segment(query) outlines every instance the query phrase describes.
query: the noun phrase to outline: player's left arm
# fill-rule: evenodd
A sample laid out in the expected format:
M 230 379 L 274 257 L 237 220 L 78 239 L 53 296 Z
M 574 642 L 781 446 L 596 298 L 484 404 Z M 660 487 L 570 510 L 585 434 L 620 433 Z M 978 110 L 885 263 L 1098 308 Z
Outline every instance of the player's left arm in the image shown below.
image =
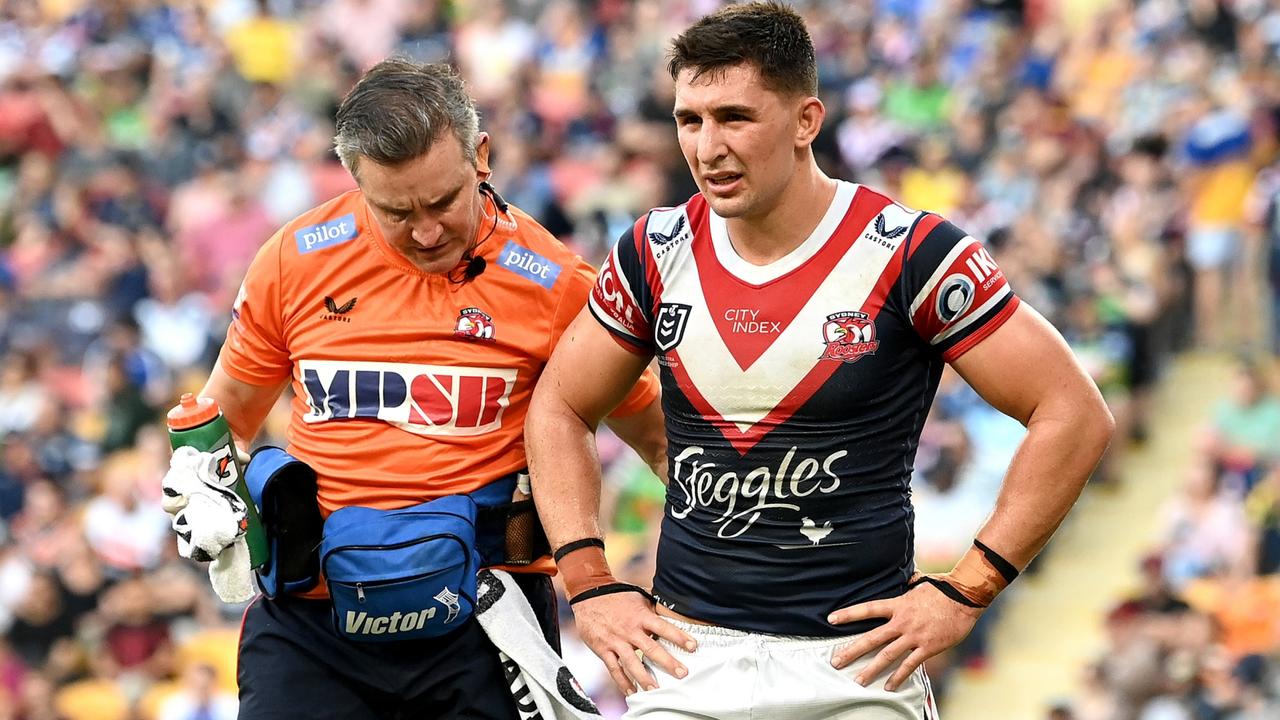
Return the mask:
M 882 648 L 860 672 L 856 680 L 865 685 L 900 661 L 884 687 L 893 691 L 928 658 L 953 646 L 966 637 L 987 605 L 1045 545 L 1079 495 L 1111 439 L 1115 423 L 1098 390 L 1055 329 L 1028 305 L 1022 302 L 999 328 L 952 362 L 954 368 L 991 405 L 1024 424 L 1028 430 L 1011 463 L 991 516 L 980 530 L 974 545 L 951 572 L 934 576 L 917 576 L 904 596 L 859 604 L 833 612 L 829 622 L 840 624 L 871 618 L 889 618 L 887 622 L 834 653 L 833 664 L 840 668 L 876 649 Z
M 992 514 L 978 534 L 978 539 L 1017 568 L 1024 568 L 1043 548 L 1071 508 L 1111 440 L 1115 422 L 1101 394 L 1055 328 L 1023 302 L 1001 329 L 952 363 L 957 372 L 993 407 L 1024 424 L 1028 431 L 1011 462 Z

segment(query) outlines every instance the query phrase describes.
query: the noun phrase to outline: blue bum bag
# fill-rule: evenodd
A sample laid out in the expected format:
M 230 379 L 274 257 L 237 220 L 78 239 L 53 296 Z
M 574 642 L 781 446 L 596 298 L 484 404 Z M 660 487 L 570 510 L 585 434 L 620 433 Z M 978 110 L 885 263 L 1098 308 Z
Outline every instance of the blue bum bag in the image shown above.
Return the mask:
M 477 503 L 467 495 L 452 495 L 402 509 L 383 510 L 354 506 L 336 510 L 325 523 L 319 559 L 334 607 L 334 623 L 339 634 L 351 640 L 374 642 L 398 641 L 435 637 L 461 627 L 470 617 L 474 608 L 480 557 L 476 549 Z
M 513 472 L 467 495 L 452 495 L 393 511 L 354 506 L 339 509 L 322 522 L 316 501 L 316 474 L 307 464 L 272 446 L 256 451 L 245 473 L 251 494 L 260 508 L 272 556 L 259 570 L 259 584 L 268 598 L 313 588 L 323 572 L 332 601 L 336 633 L 356 641 L 385 642 L 435 637 L 462 627 L 474 610 L 477 570 L 492 565 L 528 565 L 549 551 L 531 501 L 510 502 L 518 480 Z
M 318 559 L 315 551 L 320 542 L 323 523 L 316 500 L 317 490 L 317 476 L 310 466 L 277 447 L 265 446 L 255 451 L 245 471 L 245 481 L 252 499 L 258 507 L 269 551 L 267 561 L 257 569 L 258 585 L 267 597 L 274 598 L 283 593 L 305 592 L 318 583 Z

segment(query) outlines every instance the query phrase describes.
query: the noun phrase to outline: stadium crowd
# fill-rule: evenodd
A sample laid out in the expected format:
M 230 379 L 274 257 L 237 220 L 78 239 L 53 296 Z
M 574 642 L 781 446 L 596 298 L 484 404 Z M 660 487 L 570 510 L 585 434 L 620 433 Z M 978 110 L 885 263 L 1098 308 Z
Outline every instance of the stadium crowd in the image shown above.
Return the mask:
M 460 66 L 493 138 L 496 187 L 587 258 L 595 260 L 648 207 L 680 203 L 696 191 L 676 146 L 664 46 L 674 32 L 718 4 L 710 0 L 493 0 L 0 0 L 0 629 L 0 719 L 234 718 L 234 643 L 240 610 L 216 602 L 200 569 L 180 559 L 158 500 L 168 453 L 162 411 L 206 375 L 223 337 L 240 278 L 260 243 L 293 215 L 354 185 L 329 148 L 335 105 L 362 70 L 391 53 Z M 815 148 L 826 172 L 883 189 L 906 205 L 940 212 L 991 246 L 1015 290 L 1054 322 L 1089 367 L 1121 424 L 1117 451 L 1147 436 L 1150 392 L 1170 356 L 1189 349 L 1247 351 L 1178 494 L 1165 507 L 1163 538 L 1140 567 L 1144 594 L 1120 601 L 1105 620 L 1110 647 L 1087 672 L 1082 693 L 1046 713 L 1056 720 L 1255 720 L 1280 717 L 1280 398 L 1268 382 L 1280 335 L 1280 8 L 1264 0 L 1121 0 L 1110 2 L 816 1 L 799 3 L 814 35 L 828 120 Z M 948 373 L 921 441 L 916 482 L 918 563 L 927 571 L 950 568 L 988 511 L 1021 431 Z M 615 439 L 602 437 L 612 562 L 633 582 L 648 583 L 664 488 Z M 565 611 L 566 656 L 607 714 L 623 707 L 603 670 L 577 642 Z M 981 668 L 986 628 L 931 670 L 941 682 L 952 667 Z M 283 402 L 260 442 L 283 445 Z M 1106 460 L 1094 485 L 1126 482 Z

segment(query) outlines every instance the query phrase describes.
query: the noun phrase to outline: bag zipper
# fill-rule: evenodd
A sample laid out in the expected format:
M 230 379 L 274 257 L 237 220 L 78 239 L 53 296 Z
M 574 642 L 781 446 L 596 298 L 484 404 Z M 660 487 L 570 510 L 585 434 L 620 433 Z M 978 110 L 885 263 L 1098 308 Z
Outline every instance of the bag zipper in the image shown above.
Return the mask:
M 332 579 L 327 570 L 327 562 L 334 553 L 345 550 L 394 550 L 439 539 L 450 539 L 457 543 L 465 551 L 467 546 L 463 539 L 453 533 L 440 533 L 424 537 L 388 545 L 345 545 L 332 548 L 325 554 L 321 561 L 321 569 L 324 574 Z M 434 573 L 419 574 L 412 578 L 400 578 L 377 581 L 372 583 L 360 582 L 356 583 L 358 588 L 358 595 L 363 592 L 359 589 L 366 585 L 380 584 L 384 582 L 401 582 L 421 578 Z M 339 579 L 334 582 L 345 582 Z

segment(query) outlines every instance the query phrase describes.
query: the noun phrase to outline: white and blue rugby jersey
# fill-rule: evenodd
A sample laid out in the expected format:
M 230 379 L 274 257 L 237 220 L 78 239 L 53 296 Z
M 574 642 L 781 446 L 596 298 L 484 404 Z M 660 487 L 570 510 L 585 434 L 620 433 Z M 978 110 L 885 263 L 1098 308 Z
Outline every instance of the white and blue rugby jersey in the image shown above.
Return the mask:
M 830 626 L 825 619 L 831 609 L 902 593 L 913 570 L 913 519 L 909 483 L 918 440 L 945 361 L 954 360 L 1003 324 L 1019 303 L 987 249 L 940 216 L 910 210 L 865 187 L 842 182 L 829 209 L 813 234 L 790 254 L 766 266 L 752 266 L 735 254 L 724 223 L 698 194 L 680 207 L 652 210 L 621 239 L 602 268 L 589 305 L 594 316 L 629 351 L 656 355 L 661 368 L 670 477 L 653 589 L 661 602 L 681 614 L 727 627 L 759 632 L 816 636 L 854 633 L 862 628 Z

